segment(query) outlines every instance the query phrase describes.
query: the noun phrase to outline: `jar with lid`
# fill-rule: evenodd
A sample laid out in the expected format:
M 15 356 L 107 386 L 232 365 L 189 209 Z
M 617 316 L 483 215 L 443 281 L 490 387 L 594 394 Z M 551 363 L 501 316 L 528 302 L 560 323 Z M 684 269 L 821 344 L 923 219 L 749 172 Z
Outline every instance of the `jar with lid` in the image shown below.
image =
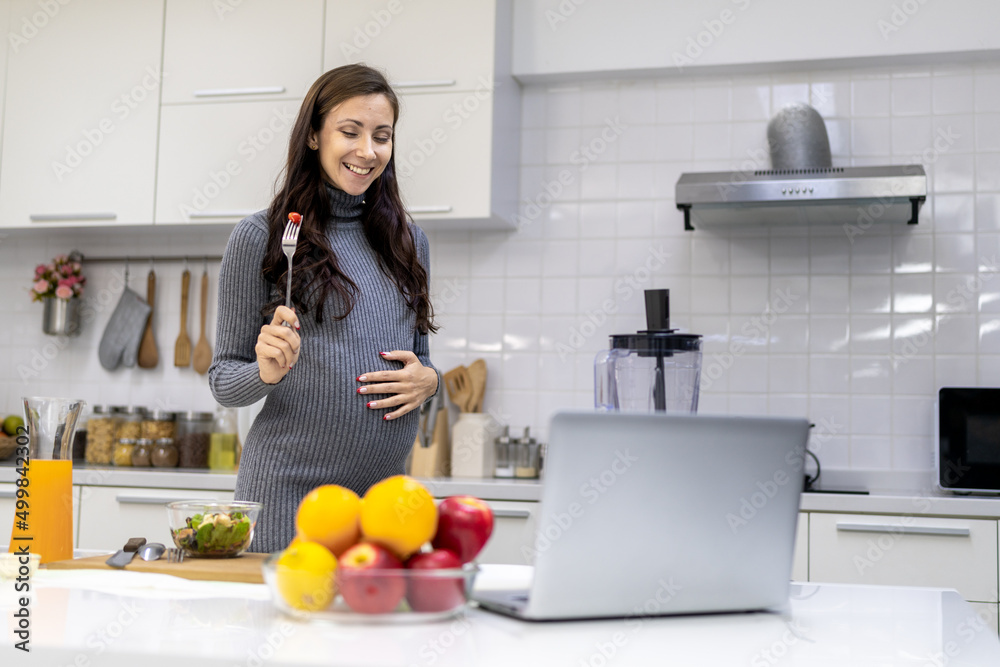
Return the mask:
M 217 411 L 210 440 L 209 457 L 209 468 L 213 470 L 232 472 L 236 468 L 237 434 L 236 414 L 233 409 L 220 406 Z
M 494 477 L 499 478 L 514 478 L 514 461 L 512 457 L 512 440 L 509 435 L 509 425 L 504 425 L 502 434 L 495 439 L 495 462 Z
M 530 479 L 538 478 L 539 474 L 539 445 L 535 439 L 530 436 L 530 427 L 525 427 L 524 436 L 518 440 L 515 448 L 516 452 L 515 469 L 515 477 L 519 478 Z
M 136 443 L 135 447 L 132 453 L 132 467 L 150 467 L 151 463 L 151 456 L 153 445 L 153 440 L 146 438 L 140 438 Z
M 151 452 L 150 458 L 152 466 L 163 468 L 173 468 L 178 466 L 179 455 L 173 439 L 167 438 L 161 438 L 156 441 Z
M 154 441 L 163 438 L 175 438 L 175 432 L 176 416 L 173 412 L 157 409 L 148 412 L 141 424 L 141 438 L 149 439 Z
M 82 415 L 74 434 L 72 445 L 72 460 L 77 461 L 84 460 L 86 455 L 86 447 L 88 432 L 88 424 L 90 416 L 88 413 L 87 418 L 83 420 Z
M 132 457 L 136 444 L 136 439 L 130 438 L 120 438 L 116 443 L 112 455 L 112 464 L 115 466 L 132 466 Z
M 176 434 L 175 442 L 178 452 L 178 466 L 184 468 L 207 468 L 214 414 L 210 412 L 184 412 L 177 415 Z
M 115 439 L 120 440 L 124 438 L 129 439 L 136 440 L 141 437 L 141 425 L 146 417 L 146 409 L 140 406 L 128 406 L 130 407 L 119 408 L 118 414 L 119 420 L 115 434 Z
M 115 423 L 108 407 L 100 405 L 95 405 L 87 422 L 87 440 L 84 457 L 85 463 L 99 465 L 107 465 L 111 463 L 111 457 L 114 444 L 114 437 Z

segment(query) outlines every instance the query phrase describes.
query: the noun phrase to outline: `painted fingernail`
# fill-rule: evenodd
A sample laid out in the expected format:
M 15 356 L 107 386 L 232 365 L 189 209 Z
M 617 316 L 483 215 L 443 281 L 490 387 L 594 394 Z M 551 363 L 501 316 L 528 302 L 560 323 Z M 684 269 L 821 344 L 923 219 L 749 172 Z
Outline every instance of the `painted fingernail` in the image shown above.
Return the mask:
M 375 407 L 376 403 L 376 401 L 371 401 L 366 404 L 368 408 L 372 408 Z
M 366 393 L 367 391 L 367 387 L 360 387 L 357 389 L 357 393 L 362 394 Z
M 294 367 L 294 364 L 289 364 L 288 368 L 291 369 Z
M 383 357 L 388 355 L 390 353 L 386 352 L 379 352 L 380 355 L 383 356 Z
M 383 420 L 386 421 L 391 420 L 391 415 L 387 414 L 383 416 Z
M 295 327 L 296 330 L 300 330 L 300 326 L 298 322 L 296 322 Z
M 356 377 L 357 381 L 362 382 L 366 381 L 367 379 L 365 375 L 361 375 L 361 376 Z

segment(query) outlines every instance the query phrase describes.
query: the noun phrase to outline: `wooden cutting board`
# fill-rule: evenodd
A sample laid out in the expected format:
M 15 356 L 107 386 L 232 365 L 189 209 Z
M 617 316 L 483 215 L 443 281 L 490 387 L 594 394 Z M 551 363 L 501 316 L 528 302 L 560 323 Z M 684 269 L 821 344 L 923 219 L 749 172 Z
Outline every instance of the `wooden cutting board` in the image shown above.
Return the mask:
M 147 562 L 136 556 L 124 570 L 138 572 L 147 572 L 171 575 L 191 580 L 220 581 L 251 583 L 263 583 L 262 565 L 268 554 L 246 553 L 238 557 L 214 559 L 208 558 L 187 558 L 181 563 L 168 562 L 165 557 L 159 560 Z M 52 562 L 41 567 L 52 569 L 87 569 L 110 570 L 117 569 L 107 565 L 106 561 L 112 554 Z

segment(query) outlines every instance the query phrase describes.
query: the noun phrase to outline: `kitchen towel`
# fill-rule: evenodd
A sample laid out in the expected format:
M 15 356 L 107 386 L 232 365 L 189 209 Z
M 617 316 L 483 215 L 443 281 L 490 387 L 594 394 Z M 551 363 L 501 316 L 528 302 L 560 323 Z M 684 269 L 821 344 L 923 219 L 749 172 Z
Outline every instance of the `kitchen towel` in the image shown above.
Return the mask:
M 151 311 L 150 306 L 135 292 L 126 286 L 121 297 L 105 329 L 99 345 L 98 355 L 102 367 L 108 370 L 114 370 L 120 365 L 131 367 L 135 366 L 139 347 L 146 323 Z

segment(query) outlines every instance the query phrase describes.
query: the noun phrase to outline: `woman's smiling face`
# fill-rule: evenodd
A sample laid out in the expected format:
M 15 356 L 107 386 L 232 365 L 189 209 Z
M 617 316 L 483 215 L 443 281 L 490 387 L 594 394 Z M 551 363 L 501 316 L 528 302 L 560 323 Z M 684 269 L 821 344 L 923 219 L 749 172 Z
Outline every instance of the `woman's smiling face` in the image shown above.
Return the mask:
M 320 132 L 310 135 L 310 147 L 318 150 L 319 159 L 326 181 L 347 193 L 354 195 L 362 195 L 384 170 L 391 156 L 394 115 L 392 106 L 384 95 L 374 94 L 350 98 L 328 111 Z

